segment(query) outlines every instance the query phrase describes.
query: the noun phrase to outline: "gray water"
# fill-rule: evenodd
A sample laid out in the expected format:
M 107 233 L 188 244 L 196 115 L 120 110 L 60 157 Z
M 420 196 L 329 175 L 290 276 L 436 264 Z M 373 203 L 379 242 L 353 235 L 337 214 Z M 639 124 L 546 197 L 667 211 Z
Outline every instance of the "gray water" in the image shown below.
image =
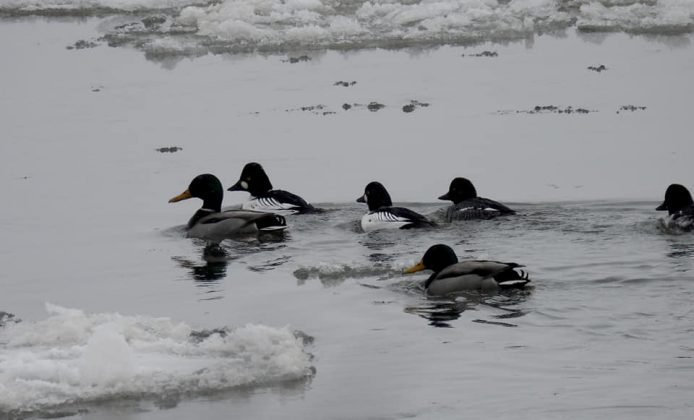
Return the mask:
M 668 183 L 691 180 L 691 71 L 694 65 L 691 35 L 643 38 L 620 34 L 538 37 L 531 42 L 416 50 L 315 53 L 309 62 L 287 63 L 287 55 L 213 56 L 171 62 L 149 61 L 136 50 L 102 47 L 76 51 L 65 48 L 98 32 L 98 21 L 27 19 L 0 24 L 2 142 L 0 188 L 3 192 L 0 309 L 23 320 L 5 325 L 0 333 L 0 415 L 59 416 L 84 419 L 227 418 L 592 418 L 691 418 L 693 413 L 692 262 L 694 236 L 661 229 L 656 208 Z M 290 218 L 288 234 L 280 240 L 224 242 L 226 258 L 208 263 L 203 256 L 205 244 L 186 238 L 182 226 L 200 203 L 167 204 L 198 173 L 213 172 L 228 186 L 235 182 L 245 161 L 262 161 L 276 187 L 296 192 L 329 212 Z M 520 212 L 516 217 L 443 226 L 437 229 L 364 234 L 355 226 L 366 208 L 353 202 L 370 180 L 384 181 L 395 202 L 429 214 L 445 204 L 432 202 L 455 176 L 470 176 L 482 195 L 503 201 Z M 450 244 L 461 258 L 481 258 L 524 263 L 535 287 L 523 292 L 429 300 L 420 289 L 426 274 L 403 276 L 400 272 L 434 243 Z M 585 107 L 589 114 L 527 113 L 539 105 Z M 205 374 L 223 368 L 226 358 L 240 361 L 223 382 Z M 214 350 L 219 328 L 244 335 L 227 339 L 231 349 Z M 368 104 L 372 100 L 387 105 L 376 113 L 361 107 L 343 113 L 342 103 Z M 212 338 L 190 351 L 189 330 Z M 431 104 L 407 114 L 400 109 L 414 99 Z M 136 370 L 151 366 L 160 374 L 149 383 Z M 204 373 L 190 381 L 183 372 L 189 364 Z M 242 202 L 244 193 L 226 193 L 225 204 Z M 333 115 L 300 110 L 321 103 Z M 498 58 L 469 57 L 486 49 L 498 51 Z M 138 343 L 145 332 L 157 336 L 149 347 Z M 585 69 L 602 62 L 609 68 L 601 74 Z M 644 106 L 643 110 L 616 113 L 624 105 Z M 333 85 L 339 80 L 358 82 L 351 89 Z M 172 146 L 183 148 L 172 153 L 154 150 Z

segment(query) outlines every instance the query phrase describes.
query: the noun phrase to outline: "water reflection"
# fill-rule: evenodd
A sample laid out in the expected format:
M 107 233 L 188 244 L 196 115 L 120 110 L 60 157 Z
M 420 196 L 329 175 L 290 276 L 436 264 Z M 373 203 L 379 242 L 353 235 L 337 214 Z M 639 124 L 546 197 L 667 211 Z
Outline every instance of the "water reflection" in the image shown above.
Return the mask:
M 405 312 L 417 315 L 429 321 L 429 326 L 448 328 L 453 328 L 449 322 L 460 318 L 462 312 L 469 308 L 467 301 L 452 300 L 435 300 L 429 301 L 420 305 L 406 307 Z
M 429 325 L 434 327 L 453 328 L 451 322 L 460 318 L 462 313 L 467 310 L 475 310 L 479 307 L 485 307 L 499 313 L 489 316 L 494 320 L 476 318 L 471 322 L 508 327 L 517 327 L 518 325 L 508 322 L 507 320 L 521 317 L 525 315 L 527 311 L 514 307 L 524 302 L 530 294 L 530 290 L 515 290 L 513 291 L 504 291 L 496 295 L 490 295 L 473 292 L 461 294 L 453 298 L 429 298 L 421 304 L 406 307 L 405 312 L 417 315 L 429 321 Z
M 207 244 L 203 250 L 202 259 L 206 264 L 201 264 L 183 257 L 172 257 L 173 260 L 177 262 L 180 267 L 189 270 L 191 278 L 197 282 L 213 282 L 226 277 L 228 262 L 234 258 L 229 257 L 227 252 L 220 244 Z
M 676 259 L 683 258 L 688 258 L 694 256 L 694 243 L 690 242 L 681 242 L 671 241 L 668 243 L 670 252 L 666 254 L 667 257 Z
M 196 260 L 183 256 L 175 256 L 171 257 L 180 267 L 188 270 L 190 279 L 202 283 L 213 283 L 227 276 L 227 269 L 229 262 L 243 258 L 251 259 L 253 255 L 268 252 L 277 251 L 286 247 L 285 241 L 289 235 L 274 235 L 262 235 L 258 237 L 240 238 L 236 240 L 226 240 L 219 243 L 209 243 L 203 240 L 193 239 L 193 243 L 200 248 L 202 254 L 200 260 Z M 284 255 L 266 260 L 249 262 L 248 269 L 252 271 L 261 272 L 271 270 L 291 261 L 291 256 Z

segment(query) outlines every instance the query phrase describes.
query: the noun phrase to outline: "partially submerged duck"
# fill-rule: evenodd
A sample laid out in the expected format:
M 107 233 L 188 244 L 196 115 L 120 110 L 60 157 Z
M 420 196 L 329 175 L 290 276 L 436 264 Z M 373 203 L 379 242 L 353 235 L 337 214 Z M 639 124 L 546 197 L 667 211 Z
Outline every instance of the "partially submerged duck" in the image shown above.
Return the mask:
M 668 211 L 668 217 L 665 222 L 669 225 L 682 230 L 689 231 L 694 229 L 694 201 L 688 189 L 682 185 L 678 184 L 672 184 L 666 189 L 665 198 L 662 204 L 655 209 L 658 211 Z
M 187 225 L 188 236 L 198 238 L 216 241 L 235 236 L 257 234 L 261 232 L 269 232 L 285 230 L 287 226 L 284 217 L 270 213 L 242 210 L 221 210 L 224 191 L 221 183 L 216 176 L 209 174 L 202 174 L 194 178 L 187 189 L 182 193 L 170 199 L 169 204 L 195 197 L 203 200 L 203 206 L 192 216 Z
M 528 274 L 518 268 L 523 266 L 516 263 L 507 263 L 495 261 L 477 260 L 468 260 L 459 262 L 458 258 L 453 250 L 449 246 L 442 244 L 437 244 L 428 249 L 420 262 L 404 270 L 405 273 L 412 273 L 427 269 L 434 271 L 425 284 L 427 295 L 440 296 L 463 291 L 495 291 L 501 288 L 521 288 L 526 286 L 530 281 Z
M 281 190 L 274 190 L 269 178 L 261 165 L 255 162 L 252 162 L 245 165 L 242 171 L 240 178 L 228 191 L 248 191 L 251 195 L 250 200 L 242 204 L 242 209 L 283 214 L 294 214 L 314 212 L 316 209 L 302 198 L 289 192 Z
M 433 222 L 424 216 L 409 209 L 400 207 L 393 207 L 390 195 L 382 184 L 378 182 L 371 182 L 365 188 L 365 193 L 355 201 L 368 204 L 369 212 L 362 217 L 361 222 L 362 229 L 367 232 L 382 229 L 406 229 L 435 226 Z
M 457 220 L 486 219 L 490 219 L 502 215 L 511 215 L 517 212 L 504 205 L 493 200 L 477 196 L 476 189 L 470 180 L 462 177 L 458 177 L 452 180 L 447 193 L 439 197 L 440 200 L 450 200 L 454 204 L 445 209 L 445 219 L 449 222 Z

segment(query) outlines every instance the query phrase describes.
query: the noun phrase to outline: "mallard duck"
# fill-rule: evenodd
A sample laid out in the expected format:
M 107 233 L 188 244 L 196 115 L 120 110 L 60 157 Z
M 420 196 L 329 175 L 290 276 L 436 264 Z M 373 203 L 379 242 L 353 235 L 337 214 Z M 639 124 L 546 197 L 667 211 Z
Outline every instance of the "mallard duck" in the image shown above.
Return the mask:
M 662 204 L 655 209 L 658 211 L 668 211 L 668 224 L 672 224 L 677 228 L 688 231 L 694 229 L 694 202 L 690 193 L 687 188 L 679 184 L 672 184 L 666 189 L 665 198 Z
M 531 281 L 525 271 L 516 269 L 523 266 L 516 263 L 509 263 L 481 260 L 468 260 L 459 262 L 458 258 L 453 250 L 449 246 L 442 244 L 437 244 L 428 249 L 419 263 L 404 270 L 405 273 L 412 273 L 427 269 L 434 272 L 424 284 L 427 294 L 435 296 L 440 296 L 462 291 L 476 290 L 481 291 L 492 291 L 502 288 L 512 287 L 521 288 Z
M 462 177 L 458 177 L 452 180 L 447 193 L 439 197 L 440 200 L 449 200 L 453 202 L 453 205 L 445 209 L 445 217 L 447 221 L 479 219 L 490 219 L 502 215 L 508 215 L 515 214 L 515 211 L 504 205 L 493 200 L 477 196 L 476 189 L 470 180 Z
M 378 182 L 371 182 L 365 188 L 365 193 L 355 201 L 368 204 L 369 212 L 362 217 L 361 222 L 362 229 L 366 232 L 382 229 L 405 229 L 434 226 L 433 222 L 424 216 L 409 209 L 400 207 L 393 207 L 390 195 L 382 184 Z
M 279 231 L 286 229 L 286 223 L 284 217 L 270 213 L 242 210 L 228 210 L 222 211 L 221 207 L 224 191 L 221 183 L 216 176 L 209 174 L 202 174 L 194 178 L 187 189 L 182 193 L 170 199 L 168 203 L 174 203 L 194 197 L 203 200 L 203 206 L 192 216 L 187 225 L 187 236 L 217 241 L 227 238 L 242 235 L 256 234 L 260 232 Z
M 242 171 L 240 178 L 228 191 L 248 191 L 251 195 L 251 199 L 241 205 L 243 209 L 277 213 L 278 214 L 296 214 L 313 212 L 317 210 L 311 205 L 302 198 L 289 192 L 281 190 L 273 190 L 273 187 L 264 169 L 259 163 L 252 162 L 245 165 Z

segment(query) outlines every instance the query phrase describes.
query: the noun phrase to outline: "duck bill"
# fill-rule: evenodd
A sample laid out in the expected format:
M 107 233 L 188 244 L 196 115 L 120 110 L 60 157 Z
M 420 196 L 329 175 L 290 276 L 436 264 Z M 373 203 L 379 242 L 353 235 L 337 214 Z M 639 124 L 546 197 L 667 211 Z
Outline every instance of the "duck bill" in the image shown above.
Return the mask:
M 239 180 L 239 181 L 227 189 L 227 191 L 248 191 L 249 186 L 248 182 L 247 182 L 243 180 Z
M 422 260 L 416 264 L 410 267 L 403 270 L 403 273 L 407 273 L 406 274 L 418 272 L 426 269 Z
M 185 190 L 184 192 L 174 197 L 169 200 L 169 203 L 173 203 L 192 198 L 192 196 L 189 190 Z
M 359 197 L 356 200 L 356 202 L 361 203 L 366 203 L 365 196 L 366 195 L 363 195 Z
M 451 200 L 449 193 L 447 193 L 437 198 L 440 200 L 442 200 L 446 201 Z
M 661 205 L 655 208 L 656 211 L 663 211 L 668 210 L 668 209 L 665 202 L 664 201 Z

